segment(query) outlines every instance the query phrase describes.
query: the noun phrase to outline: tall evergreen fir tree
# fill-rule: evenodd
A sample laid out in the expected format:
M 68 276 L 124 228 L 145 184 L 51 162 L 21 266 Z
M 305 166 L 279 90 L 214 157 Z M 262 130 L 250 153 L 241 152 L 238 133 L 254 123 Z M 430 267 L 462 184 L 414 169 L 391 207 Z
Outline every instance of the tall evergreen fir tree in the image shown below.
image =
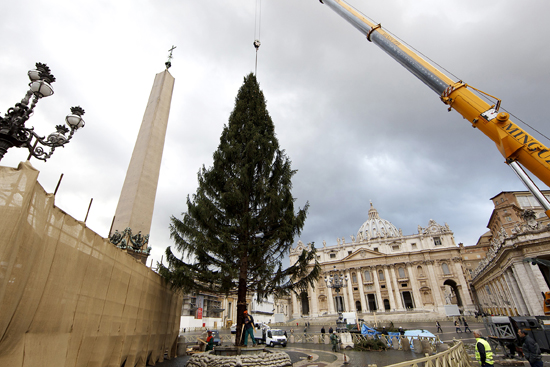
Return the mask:
M 241 327 L 247 296 L 255 293 L 260 300 L 270 295 L 281 296 L 296 292 L 307 291 L 308 285 L 313 286 L 321 273 L 313 244 L 310 251 L 303 251 L 297 262 L 284 269 L 281 262 L 291 247 L 295 236 L 299 235 L 304 225 L 309 203 L 295 213 L 291 179 L 296 172 L 291 169 L 291 161 L 279 147 L 272 120 L 266 108 L 266 102 L 255 76 L 249 73 L 238 93 L 234 108 L 222 133 L 219 146 L 213 155 L 213 166 L 207 169 L 203 166 L 198 175 L 198 189 L 191 199 L 187 197 L 187 210 L 181 220 L 172 216 L 170 228 L 175 247 L 184 255 L 180 260 L 168 247 L 166 251 L 168 267 L 160 266 L 159 271 L 173 286 L 186 292 L 195 291 L 229 295 L 237 293 L 237 345 L 242 344 Z

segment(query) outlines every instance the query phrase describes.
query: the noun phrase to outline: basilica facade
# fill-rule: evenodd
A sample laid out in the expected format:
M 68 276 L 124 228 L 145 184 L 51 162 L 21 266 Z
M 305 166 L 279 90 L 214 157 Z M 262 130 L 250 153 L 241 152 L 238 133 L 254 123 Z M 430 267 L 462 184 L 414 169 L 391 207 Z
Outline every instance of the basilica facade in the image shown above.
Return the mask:
M 449 310 L 457 310 L 464 314 L 471 314 L 475 311 L 465 274 L 462 252 L 463 247 L 456 244 L 451 230 L 447 224 L 441 225 L 431 219 L 426 227 L 418 226 L 418 233 L 405 235 L 390 222 L 381 218 L 371 202 L 367 220 L 359 229 L 356 235 L 351 235 L 349 243 L 345 238 L 338 239 L 336 244 L 331 246 L 324 241 L 322 248 L 317 248 L 317 259 L 322 269 L 322 274 L 315 287 L 310 287 L 308 291 L 291 297 L 292 319 L 305 318 L 334 317 L 339 312 L 356 312 L 358 317 L 370 322 L 398 316 L 400 320 L 435 319 L 451 314 Z M 295 262 L 300 253 L 309 246 L 299 241 L 297 246 L 290 251 L 290 263 Z M 342 279 L 342 287 L 335 287 L 330 280 Z
M 524 191 L 500 192 L 490 200 L 494 203 L 494 209 L 488 223 L 489 232 L 485 236 L 489 245 L 486 258 L 479 263 L 472 273 L 472 287 L 475 291 L 477 308 L 482 312 L 487 314 L 511 316 L 544 316 L 544 299 L 543 294 L 550 291 L 550 221 L 543 208 L 531 193 Z M 546 197 L 550 199 L 550 191 L 542 191 Z

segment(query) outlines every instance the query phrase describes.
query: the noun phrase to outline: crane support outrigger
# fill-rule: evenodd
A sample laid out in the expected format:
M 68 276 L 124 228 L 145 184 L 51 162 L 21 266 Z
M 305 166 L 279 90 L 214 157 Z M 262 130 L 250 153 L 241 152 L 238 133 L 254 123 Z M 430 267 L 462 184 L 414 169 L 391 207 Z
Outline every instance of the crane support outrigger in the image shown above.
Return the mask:
M 461 81 L 455 81 L 450 78 L 396 39 L 382 28 L 380 24 L 374 24 L 342 0 L 320 0 L 320 2 L 328 6 L 365 35 L 368 41 L 374 43 L 418 78 L 438 95 L 443 102 L 449 106 L 448 111 L 454 109 L 492 140 L 505 158 L 507 163 L 530 190 L 550 218 L 550 203 L 518 163 L 522 165 L 548 186 L 550 186 L 550 150 L 511 121 L 508 112 L 499 112 L 500 104 L 500 99 L 487 95 L 497 100 L 496 105 L 490 105 L 473 92 L 472 89 L 485 94 Z

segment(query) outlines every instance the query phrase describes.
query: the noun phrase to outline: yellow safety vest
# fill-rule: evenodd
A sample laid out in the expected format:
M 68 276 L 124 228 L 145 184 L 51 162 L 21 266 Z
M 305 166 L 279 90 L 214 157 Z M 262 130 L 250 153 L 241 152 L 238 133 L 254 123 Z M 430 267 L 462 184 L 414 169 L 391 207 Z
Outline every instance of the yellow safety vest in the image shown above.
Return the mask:
M 477 344 L 479 343 L 483 344 L 485 351 L 486 356 L 485 361 L 485 363 L 493 365 L 494 363 L 492 350 L 489 344 L 485 339 L 481 338 L 476 338 L 475 353 L 476 360 L 481 364 L 480 357 Z

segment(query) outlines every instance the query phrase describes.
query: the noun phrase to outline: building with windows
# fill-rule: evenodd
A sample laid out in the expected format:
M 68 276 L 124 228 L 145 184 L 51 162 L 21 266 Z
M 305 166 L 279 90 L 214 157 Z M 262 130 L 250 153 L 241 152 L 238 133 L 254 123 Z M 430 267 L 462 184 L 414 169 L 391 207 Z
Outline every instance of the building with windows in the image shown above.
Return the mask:
M 323 275 L 315 287 L 297 296 L 292 296 L 292 318 L 314 318 L 326 316 L 333 318 L 339 312 L 358 312 L 358 317 L 371 322 L 382 319 L 391 319 L 399 316 L 400 320 L 416 320 L 442 317 L 448 314 L 448 305 L 456 305 L 461 312 L 468 314 L 473 313 L 475 309 L 464 273 L 463 253 L 465 248 L 456 244 L 451 230 L 447 224 L 441 225 L 431 219 L 426 227 L 418 226 L 418 233 L 405 235 L 390 222 L 381 218 L 371 202 L 367 220 L 359 229 L 356 235 L 350 235 L 351 242 L 346 242 L 346 238 L 338 238 L 335 245 L 329 246 L 324 240 L 322 247 L 317 252 Z M 344 277 L 345 286 L 339 290 L 327 287 L 324 278 L 340 274 Z M 290 251 L 290 263 L 294 262 L 301 251 L 309 246 L 299 241 L 297 246 Z
M 485 241 L 489 247 L 486 256 L 472 272 L 472 287 L 475 291 L 478 310 L 487 314 L 517 316 L 535 316 L 544 315 L 543 308 L 543 298 L 541 293 L 549 291 L 550 279 L 549 268 L 543 264 L 550 259 L 550 221 L 543 209 L 531 193 L 524 191 L 515 191 L 511 192 L 502 192 L 492 198 L 494 208 L 487 226 L 490 230 L 479 242 Z M 550 197 L 550 191 L 544 191 L 545 197 Z
M 203 293 L 191 293 L 183 296 L 180 325 L 180 329 L 199 328 L 205 327 L 214 329 L 223 328 L 228 328 L 237 323 L 237 297 L 232 295 L 226 296 L 221 296 Z M 248 312 L 253 316 L 256 323 L 268 323 L 275 322 L 276 312 L 283 314 L 283 318 L 279 318 L 279 323 L 288 319 L 288 301 L 283 299 L 277 301 L 271 296 L 261 302 L 258 302 L 255 294 L 251 294 L 247 301 Z

